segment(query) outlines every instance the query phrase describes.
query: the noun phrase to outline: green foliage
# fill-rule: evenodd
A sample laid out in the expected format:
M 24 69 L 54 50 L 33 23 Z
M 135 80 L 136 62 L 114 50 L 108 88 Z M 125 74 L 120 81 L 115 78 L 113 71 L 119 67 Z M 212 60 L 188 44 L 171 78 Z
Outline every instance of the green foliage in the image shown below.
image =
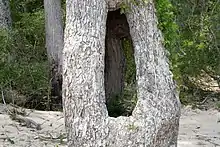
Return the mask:
M 158 22 L 159 20 L 158 28 L 162 31 L 164 38 L 164 45 L 167 50 L 168 50 L 169 54 L 170 63 L 170 67 L 174 75 L 174 77 L 178 82 L 182 79 L 181 78 L 180 72 L 178 67 L 179 65 L 178 59 L 178 55 L 182 53 L 181 52 L 179 42 L 180 38 L 179 31 L 179 27 L 176 22 L 176 18 L 175 13 L 176 10 L 169 0 L 155 0 L 155 5 L 157 12 Z
M 45 37 L 44 10 L 43 1 L 33 0 L 11 0 L 10 3 L 11 12 L 11 16 L 13 21 L 13 28 L 8 32 L 5 30 L 1 30 L 0 35 L 0 58 L 1 56 L 0 65 L 0 82 L 1 86 L 5 92 L 5 97 L 11 98 L 12 94 L 10 92 L 12 91 L 19 95 L 24 96 L 28 99 L 23 101 L 27 101 L 26 107 L 30 107 L 31 103 L 33 103 L 32 108 L 44 109 L 46 106 L 47 108 L 51 98 L 50 95 L 49 70 L 46 52 L 45 45 Z M 62 6 L 65 7 L 65 1 L 62 1 Z
M 48 90 L 48 77 L 47 72 L 48 74 L 48 68 L 47 61 L 45 60 L 40 61 L 39 59 L 33 59 L 37 57 L 33 53 L 38 51 L 33 51 L 30 46 L 26 46 L 21 42 L 16 42 L 16 36 L 13 36 L 9 41 L 5 42 L 5 46 L 3 51 L 2 49 L 0 53 L 1 58 L 0 67 L 1 65 L 0 72 L 0 79 L 1 87 L 6 90 L 15 90 L 19 93 L 28 97 L 35 96 L 41 96 L 46 94 Z M 26 39 L 24 38 L 18 38 L 21 39 Z M 21 46 L 25 48 L 20 48 Z
M 201 2 L 198 3 L 194 0 L 193 1 L 184 3 L 180 2 L 178 4 L 178 22 L 181 27 L 180 31 L 181 33 L 181 44 L 182 48 L 186 55 L 180 57 L 180 61 L 182 62 L 180 67 L 181 71 L 190 75 L 195 76 L 202 70 L 207 70 L 207 68 L 211 68 L 212 71 L 216 72 L 216 74 L 220 74 L 218 70 L 219 70 L 219 65 L 220 61 L 219 54 L 219 34 L 220 32 L 219 27 L 219 23 L 217 23 L 220 19 L 220 14 L 219 16 L 220 8 L 220 2 L 216 1 L 207 1 L 203 3 Z
M 124 91 L 119 95 L 115 95 L 111 98 L 109 99 L 111 100 L 109 104 L 108 105 L 108 111 L 110 116 L 116 117 L 121 115 L 126 116 L 132 115 L 131 114 L 136 104 L 137 100 L 136 81 L 136 68 L 134 56 L 134 52 L 132 48 L 132 44 L 131 40 L 125 39 L 122 40 L 122 46 L 124 53 L 126 61 L 125 78 L 125 84 Z
M 190 82 L 188 77 L 195 77 L 199 76 L 202 70 L 213 73 L 219 75 L 220 69 L 219 47 L 220 27 L 218 22 L 220 18 L 219 13 L 220 5 L 218 1 L 207 1 L 204 3 L 194 1 L 196 0 L 188 1 L 183 1 L 155 0 L 156 10 L 159 22 L 158 27 L 162 31 L 164 38 L 164 45 L 169 53 L 170 65 L 172 71 L 174 75 L 174 79 L 178 82 L 180 93 L 180 98 L 183 104 L 192 103 L 201 100 L 196 97 L 203 97 L 203 92 Z M 135 63 L 133 66 L 132 58 L 129 57 L 128 62 L 130 66 L 126 75 L 127 82 L 131 83 L 135 79 L 133 74 L 135 69 Z M 129 11 L 128 5 L 122 5 L 122 9 Z M 126 53 L 126 49 L 125 52 L 127 56 L 132 53 Z M 128 44 L 124 48 L 129 48 Z M 199 93 L 194 91 L 200 91 Z
M 216 105 L 217 108 L 220 109 L 220 103 L 219 101 Z
M 132 4 L 133 5 L 138 5 L 136 6 L 143 5 L 147 5 L 149 0 L 125 0 L 121 3 L 120 7 L 120 11 L 122 15 L 123 14 L 127 12 L 131 11 L 130 5 Z
M 25 1 L 16 6 L 15 4 L 16 0 L 11 2 L 12 7 L 11 7 L 13 22 L 13 29 L 8 32 L 5 30 L 1 30 L 0 35 L 0 58 L 1 56 L 0 65 L 0 82 L 1 86 L 6 92 L 9 90 L 16 90 L 19 94 L 24 95 L 29 98 L 36 97 L 42 97 L 48 94 L 49 83 L 48 82 L 48 66 L 45 46 L 45 42 L 44 35 L 45 37 L 44 24 L 44 14 L 42 9 L 35 9 L 35 11 L 29 9 L 31 6 L 28 4 L 33 2 L 29 1 Z M 26 9 L 20 9 L 23 8 L 28 8 Z
M 127 116 L 131 115 L 132 112 L 136 104 L 137 100 L 136 90 L 135 85 L 133 85 L 129 84 L 131 85 L 126 85 L 124 90 L 122 94 L 113 96 L 109 99 L 111 100 L 108 105 L 108 109 L 109 115 L 113 117 L 117 117 L 122 115 L 123 116 Z
M 195 98 L 195 94 L 198 88 L 189 81 L 189 77 L 198 77 L 202 71 L 216 75 L 220 75 L 220 57 L 219 59 L 220 51 L 220 1 L 212 0 L 203 1 L 191 0 L 187 1 L 177 0 L 155 0 L 156 9 L 159 22 L 158 26 L 162 32 L 164 37 L 164 46 L 169 51 L 170 67 L 179 86 L 181 101 L 185 104 L 199 99 Z M 11 31 L 4 30 L 0 30 L 0 81 L 1 87 L 5 90 L 11 89 L 29 97 L 42 97 L 47 96 L 50 88 L 48 81 L 48 69 L 45 45 L 44 15 L 43 6 L 43 1 L 33 0 L 11 0 L 10 3 L 13 22 L 13 27 Z M 133 56 L 133 52 L 131 49 L 131 43 L 127 40 L 123 40 L 123 47 L 126 58 L 126 75 L 125 73 L 126 85 L 123 95 L 116 96 L 116 101 L 112 102 L 114 106 L 109 110 L 115 115 L 119 112 L 129 116 L 136 102 L 136 86 L 135 81 L 136 76 L 135 71 L 135 62 Z M 131 10 L 128 3 L 122 3 L 121 8 L 121 14 Z M 139 1 L 135 0 L 130 0 L 129 2 L 135 5 L 140 5 L 140 2 L 147 4 L 148 0 Z M 62 1 L 62 5 L 65 6 L 65 1 Z
M 136 131 L 138 128 L 138 126 L 135 126 L 133 122 L 131 125 L 130 123 L 127 127 L 129 131 Z
M 136 85 L 133 83 L 136 83 L 136 67 L 134 55 L 134 51 L 132 47 L 132 43 L 131 40 L 124 39 L 123 41 L 122 39 L 122 44 L 124 53 L 126 60 L 126 66 L 125 77 L 125 81 L 127 85 L 133 85 L 131 84 Z
M 219 37 L 220 31 L 219 27 L 220 13 L 220 2 L 213 0 L 205 1 L 205 2 L 193 0 L 189 1 L 173 0 L 172 1 L 166 0 L 156 0 L 157 15 L 159 19 L 159 27 L 162 31 L 165 39 L 164 43 L 166 48 L 170 53 L 171 69 L 174 75 L 174 77 L 177 81 L 179 86 L 180 94 L 181 101 L 184 103 L 196 101 L 194 90 L 198 88 L 189 81 L 187 77 L 199 77 L 202 71 L 216 75 L 220 75 L 220 69 L 219 62 L 220 64 L 219 51 Z M 196 95 L 202 97 L 201 93 Z
M 2 68 L 3 67 L 3 63 L 7 61 L 5 60 L 10 60 L 10 56 L 8 54 L 8 46 L 11 42 L 10 36 L 10 32 L 8 30 L 4 29 L 0 29 L 0 52 L 1 50 L 0 54 L 0 58 L 1 60 L 0 64 Z
M 179 28 L 176 22 L 175 21 L 175 9 L 174 7 L 169 0 L 156 0 L 155 4 L 157 12 L 157 16 L 159 21 L 159 26 L 158 24 L 159 29 L 163 32 L 164 38 L 164 44 L 166 48 L 167 49 L 172 53 L 176 52 L 178 48 L 177 45 L 177 44 L 179 40 L 179 36 L 178 32 Z

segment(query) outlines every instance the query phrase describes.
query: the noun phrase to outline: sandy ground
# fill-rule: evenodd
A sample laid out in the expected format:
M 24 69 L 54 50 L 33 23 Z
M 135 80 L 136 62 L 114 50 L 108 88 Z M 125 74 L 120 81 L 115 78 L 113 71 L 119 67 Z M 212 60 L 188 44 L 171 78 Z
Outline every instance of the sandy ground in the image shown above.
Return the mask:
M 189 107 L 184 107 L 186 108 L 182 109 L 182 114 L 180 122 L 180 129 L 179 134 L 178 147 L 220 147 L 220 113 L 216 110 L 211 109 L 207 111 L 202 111 L 197 109 L 193 110 Z
M 13 120 L 5 113 L 5 107 L 0 104 L 0 147 L 65 147 L 66 141 L 66 136 L 64 126 L 64 120 L 62 112 L 38 111 L 24 110 L 29 115 L 24 118 L 28 118 L 40 124 L 42 129 L 38 130 L 34 128 L 27 128 L 24 122 L 20 123 Z M 178 147 L 220 147 L 220 113 L 216 110 L 200 111 L 202 110 L 193 110 L 189 107 L 182 108 L 182 114 L 180 122 L 180 129 L 178 143 Z M 28 127 L 34 127 L 33 124 Z

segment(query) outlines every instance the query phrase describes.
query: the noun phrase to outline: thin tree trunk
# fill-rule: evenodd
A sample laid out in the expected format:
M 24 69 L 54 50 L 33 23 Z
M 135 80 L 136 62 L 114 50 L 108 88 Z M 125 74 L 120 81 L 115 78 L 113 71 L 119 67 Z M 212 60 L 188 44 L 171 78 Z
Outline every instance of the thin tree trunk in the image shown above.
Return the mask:
M 63 62 L 63 94 L 65 121 L 68 137 L 68 147 L 142 147 L 164 147 L 177 146 L 177 140 L 179 123 L 180 109 L 180 105 L 178 97 L 162 44 L 162 36 L 157 27 L 157 21 L 153 4 L 153 0 L 149 0 L 148 4 L 135 6 L 131 4 L 131 11 L 126 14 L 130 28 L 130 31 L 133 43 L 135 55 L 137 87 L 137 95 L 138 99 L 136 107 L 133 111 L 132 116 L 115 118 L 109 117 L 105 103 L 104 73 L 106 24 L 107 14 L 107 5 L 106 1 L 100 0 L 67 0 L 67 11 L 65 35 L 65 40 Z
M 112 101 L 115 96 L 120 96 L 122 93 L 124 89 L 125 81 L 125 65 L 126 67 L 125 55 L 123 49 L 122 43 L 122 39 L 125 38 L 131 39 L 129 32 L 129 27 L 128 23 L 124 14 L 120 14 L 120 10 L 116 10 L 118 11 L 114 11 L 108 12 L 106 27 L 105 50 L 105 95 L 107 102 Z
M 12 24 L 11 13 L 10 14 L 9 0 L 0 0 L 0 28 L 6 29 L 10 29 Z
M 51 95 L 57 97 L 57 99 L 52 99 L 52 104 L 61 104 L 62 100 L 61 93 L 62 84 L 61 67 L 62 63 L 61 63 L 63 44 L 63 25 L 62 20 L 61 1 L 59 0 L 44 0 L 45 18 L 46 39 L 46 45 L 49 62 L 50 68 L 50 78 L 52 90 L 51 91 Z
M 125 64 L 124 66 L 125 61 L 124 61 L 125 59 L 122 48 L 121 47 L 121 40 L 113 37 L 107 32 L 106 41 L 105 60 L 105 92 L 107 103 L 109 102 L 111 98 L 122 93 L 124 86 L 124 76 Z

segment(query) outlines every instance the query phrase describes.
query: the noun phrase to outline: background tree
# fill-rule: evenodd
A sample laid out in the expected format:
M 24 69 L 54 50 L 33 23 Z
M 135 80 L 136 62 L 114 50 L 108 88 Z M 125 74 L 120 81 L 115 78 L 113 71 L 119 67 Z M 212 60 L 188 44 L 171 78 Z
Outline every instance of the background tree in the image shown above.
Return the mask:
M 46 109 L 47 105 L 48 97 L 48 70 L 48 64 L 45 47 L 44 17 L 43 4 L 41 1 L 11 0 L 10 3 L 12 23 L 12 27 L 9 34 L 0 33 L 0 58 L 1 56 L 0 65 L 0 81 L 7 103 L 12 102 L 20 106 L 24 106 L 30 108 Z
M 57 103 L 61 105 L 62 101 L 61 93 L 62 83 L 62 79 L 61 70 L 62 66 L 61 62 L 63 45 L 63 25 L 62 16 L 61 1 L 59 0 L 44 0 L 45 18 L 46 39 L 46 46 L 50 69 L 50 79 L 52 88 L 51 93 L 52 96 L 56 96 L 58 98 L 52 98 L 52 104 L 56 104 Z
M 134 56 L 131 38 L 129 31 L 129 27 L 126 18 L 125 14 L 121 14 L 121 10 L 115 10 L 117 11 L 112 11 L 108 13 L 107 18 L 107 23 L 105 45 L 105 92 L 108 109 L 111 115 L 119 115 L 125 113 L 130 114 L 136 102 L 136 83 L 135 76 L 136 72 L 135 69 Z M 127 105 L 123 105 L 125 101 L 131 103 Z
M 119 95 L 122 93 L 124 86 L 124 82 L 125 62 L 125 56 L 123 52 L 121 41 L 122 38 L 127 36 L 124 32 L 128 32 L 129 28 L 128 29 L 127 27 L 125 31 L 122 30 L 124 29 L 123 24 L 126 23 L 126 17 L 123 15 L 117 15 L 117 13 L 121 14 L 119 9 L 118 11 L 109 13 L 107 17 L 106 40 L 105 44 L 106 44 L 105 65 L 105 91 L 107 100 L 110 101 L 110 97 L 114 97 L 115 95 Z
M 175 0 L 154 0 L 159 21 L 158 26 L 163 33 L 164 39 L 163 44 L 169 53 L 170 67 L 178 84 L 178 89 L 180 92 L 180 99 L 183 104 L 192 104 L 197 106 L 198 102 L 202 101 L 208 97 L 211 97 L 207 99 L 217 107 L 220 100 L 219 87 L 217 84 L 213 86 L 208 82 L 203 84 L 207 84 L 206 89 L 199 81 L 209 81 L 210 78 L 213 84 L 218 82 L 219 76 L 219 18 L 220 20 L 219 5 L 220 1 L 212 0 L 203 1 L 191 0 L 185 1 Z M 43 110 L 50 109 L 49 104 L 51 104 L 51 83 L 48 82 L 50 78 L 48 72 L 50 69 L 48 62 L 47 52 L 45 48 L 45 18 L 43 1 L 33 0 L 10 0 L 10 4 L 12 23 L 10 33 L 6 31 L 0 32 L 0 83 L 5 95 L 7 103 L 12 102 L 18 105 L 30 108 L 34 108 Z M 114 97 L 107 106 L 108 110 L 110 116 L 130 115 L 137 101 L 137 87 L 135 81 L 136 71 L 132 43 L 129 39 L 127 31 L 123 31 L 125 28 L 123 23 L 119 21 L 120 27 L 116 27 L 117 31 L 110 35 L 115 37 L 110 41 L 106 41 L 110 44 L 106 49 L 105 55 L 110 57 L 104 58 L 110 62 L 105 62 L 105 67 L 111 62 L 115 62 L 115 66 L 110 66 L 111 68 L 105 68 L 105 81 L 105 90 L 106 96 Z M 120 5 L 122 12 L 130 8 L 122 3 Z M 116 21 L 112 21 L 108 18 L 108 23 L 112 23 L 111 27 L 108 25 L 106 30 L 114 26 Z M 111 9 L 113 15 L 117 11 L 113 6 Z M 65 6 L 65 1 L 62 1 L 63 13 Z M 114 6 L 116 1 L 112 1 L 108 4 Z M 121 68 L 121 71 L 113 72 L 116 68 Z M 113 52 L 112 46 L 118 52 Z M 116 79 L 114 75 L 120 75 Z M 109 42 L 118 42 L 111 44 Z M 110 56 L 114 54 L 119 56 Z M 208 100 L 205 105 L 209 104 Z M 108 16 L 111 16 L 109 12 Z M 106 79 L 112 79 L 111 81 Z
M 110 0 L 108 4 L 104 1 L 100 0 L 87 0 L 83 1 L 79 0 L 67 0 L 67 10 L 63 57 L 63 93 L 65 120 L 66 127 L 68 134 L 68 146 L 110 146 L 114 147 L 131 146 L 177 146 L 177 140 L 180 111 L 178 97 L 169 67 L 162 43 L 162 37 L 160 32 L 157 28 L 157 20 L 154 5 L 152 0 L 147 3 L 141 2 L 137 4 L 130 3 L 126 4 L 131 8 L 126 14 L 133 45 L 136 67 L 137 93 L 137 104 L 130 117 L 119 117 L 115 118 L 109 117 L 106 107 L 104 76 L 105 54 L 105 45 L 106 23 L 108 10 L 116 10 L 119 8 L 117 4 L 113 5 Z
M 9 4 L 9 0 L 0 0 L 0 28 L 5 28 L 7 29 L 11 27 L 12 23 L 10 9 Z
M 178 83 L 180 87 L 182 102 L 186 103 L 190 102 L 201 101 L 210 94 L 213 95 L 212 89 L 215 87 L 206 87 L 206 89 L 211 89 L 208 91 L 203 89 L 195 83 L 200 83 L 197 81 L 205 80 L 204 77 L 211 77 L 217 82 L 219 88 L 220 78 L 220 65 L 219 67 L 220 60 L 219 55 L 220 57 L 219 49 L 220 45 L 219 38 L 220 31 L 219 27 L 220 13 L 220 1 L 213 0 L 205 1 L 190 0 L 190 1 L 176 1 L 172 1 L 174 7 L 173 11 L 176 15 L 176 21 L 179 27 L 178 33 L 179 35 L 179 39 L 175 53 L 174 51 L 172 57 L 174 54 L 178 55 L 174 64 L 175 68 L 179 72 L 174 73 L 178 76 Z M 214 92 L 214 97 L 219 97 L 218 93 Z

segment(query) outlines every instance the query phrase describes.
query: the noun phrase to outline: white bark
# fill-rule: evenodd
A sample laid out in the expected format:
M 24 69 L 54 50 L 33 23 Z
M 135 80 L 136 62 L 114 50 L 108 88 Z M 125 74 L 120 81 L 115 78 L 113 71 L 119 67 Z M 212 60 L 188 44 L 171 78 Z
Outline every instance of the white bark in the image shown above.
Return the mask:
M 138 101 L 131 117 L 121 117 L 115 118 L 109 117 L 105 103 L 104 79 L 105 34 L 106 26 L 107 10 L 108 2 L 101 0 L 67 0 L 67 11 L 65 35 L 65 41 L 63 55 L 63 95 L 65 119 L 66 128 L 68 133 L 68 146 L 73 147 L 164 147 L 177 146 L 177 139 L 179 123 L 180 109 L 180 105 L 178 97 L 169 67 L 168 63 L 162 43 L 162 36 L 160 32 L 157 28 L 157 20 L 154 7 L 152 0 L 149 0 L 147 5 L 131 6 L 132 11 L 126 14 L 130 27 L 130 31 L 134 47 L 136 67 L 137 91 Z
M 10 9 L 9 4 L 9 0 L 0 0 L 0 28 L 7 29 L 9 29 L 11 27 L 12 23 Z
M 48 55 L 51 61 L 56 61 L 60 62 L 61 60 L 61 55 L 63 47 L 63 27 L 62 18 L 61 1 L 59 0 L 44 0 L 45 18 L 46 39 L 46 46 Z
M 46 39 L 46 44 L 47 52 L 51 70 L 51 77 L 52 91 L 52 95 L 58 96 L 61 91 L 61 67 L 62 63 L 61 62 L 63 46 L 63 25 L 62 18 L 61 1 L 59 0 L 44 0 L 45 18 Z
M 126 0 L 107 0 L 108 6 L 108 10 L 110 11 L 114 11 L 120 8 L 121 4 Z

